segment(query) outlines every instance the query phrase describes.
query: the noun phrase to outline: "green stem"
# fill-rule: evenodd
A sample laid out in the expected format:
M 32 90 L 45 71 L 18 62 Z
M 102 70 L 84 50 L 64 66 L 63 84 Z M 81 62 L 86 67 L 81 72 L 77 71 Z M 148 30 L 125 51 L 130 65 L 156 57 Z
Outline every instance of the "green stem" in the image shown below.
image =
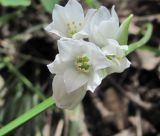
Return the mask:
M 153 27 L 154 26 L 150 23 L 149 23 L 145 25 L 146 31 L 144 32 L 144 36 L 137 42 L 133 43 L 129 45 L 129 48 L 125 55 L 126 56 L 137 49 L 144 45 L 148 42 L 152 35 Z
M 42 112 L 44 111 L 55 104 L 55 102 L 53 98 L 54 97 L 50 97 L 44 101 L 27 112 L 22 115 L 16 119 L 12 121 L 5 126 L 0 129 L 0 136 L 2 136 L 6 135 L 12 131 L 19 127 L 30 120 L 38 115 Z

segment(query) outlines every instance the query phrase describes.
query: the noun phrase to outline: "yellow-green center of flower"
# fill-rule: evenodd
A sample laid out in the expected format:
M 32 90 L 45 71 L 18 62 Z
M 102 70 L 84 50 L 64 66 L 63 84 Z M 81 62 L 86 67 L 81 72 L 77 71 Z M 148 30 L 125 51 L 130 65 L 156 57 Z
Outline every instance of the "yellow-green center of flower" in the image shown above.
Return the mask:
M 67 32 L 69 37 L 71 37 L 80 30 L 80 29 L 82 25 L 82 23 L 77 24 L 73 21 L 69 23 L 67 23 Z
M 90 70 L 91 64 L 90 66 L 89 59 L 86 55 L 81 55 L 83 56 L 78 56 L 75 62 L 76 69 L 79 71 L 84 73 L 88 73 Z

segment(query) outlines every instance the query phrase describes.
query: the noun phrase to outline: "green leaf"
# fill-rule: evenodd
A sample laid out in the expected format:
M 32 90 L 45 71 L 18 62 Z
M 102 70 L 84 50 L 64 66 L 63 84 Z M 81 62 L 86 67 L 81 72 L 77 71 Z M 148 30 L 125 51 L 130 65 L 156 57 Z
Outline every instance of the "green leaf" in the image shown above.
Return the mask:
M 95 8 L 99 7 L 100 5 L 100 3 L 96 0 L 85 0 L 85 3 L 89 6 Z
M 128 34 L 129 26 L 132 20 L 133 16 L 132 14 L 128 16 L 123 22 L 120 27 L 120 31 L 118 35 L 119 35 L 117 39 L 120 45 L 127 45 L 128 41 Z
M 0 4 L 4 6 L 14 6 L 12 7 L 21 6 L 29 6 L 31 4 L 31 0 L 0 0 Z
M 136 42 L 129 45 L 129 48 L 125 55 L 126 56 L 132 52 L 146 44 L 150 39 L 152 35 L 153 29 L 153 25 L 151 23 L 147 23 L 149 24 L 145 24 L 142 28 L 142 31 L 144 35 L 140 40 Z
M 0 130 L 0 135 L 2 136 L 6 135 L 15 129 L 19 127 L 30 120 L 38 115 L 42 112 L 49 108 L 50 107 L 55 105 L 55 101 L 54 101 L 53 97 L 50 97 L 44 101 L 27 112 L 22 115 L 16 119 L 12 121 L 2 128 Z
M 60 1 L 58 0 L 40 0 L 41 3 L 47 12 L 52 13 L 52 11 L 55 5 L 56 4 Z

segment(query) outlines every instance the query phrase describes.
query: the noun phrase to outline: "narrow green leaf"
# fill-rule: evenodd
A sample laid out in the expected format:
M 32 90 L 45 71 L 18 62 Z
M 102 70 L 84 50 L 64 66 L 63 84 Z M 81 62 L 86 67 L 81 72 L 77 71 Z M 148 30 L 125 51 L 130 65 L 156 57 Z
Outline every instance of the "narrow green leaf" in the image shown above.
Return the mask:
M 120 32 L 119 30 L 118 38 L 117 39 L 120 45 L 127 45 L 128 41 L 128 36 L 129 26 L 132 20 L 133 16 L 132 14 L 128 16 L 123 22 L 120 27 Z
M 96 0 L 85 0 L 85 3 L 89 6 L 95 8 L 99 7 L 100 5 L 100 3 Z
M 19 6 L 29 6 L 31 4 L 31 0 L 0 0 L 0 4 L 4 6 L 10 6 L 14 7 Z
M 55 102 L 53 98 L 54 97 L 50 97 L 44 101 L 30 110 L 14 120 L 9 123 L 5 126 L 0 129 L 0 136 L 3 136 L 9 133 L 22 125 L 38 115 L 42 112 L 49 108 L 49 107 L 54 106 Z
M 52 11 L 55 5 L 56 4 L 60 1 L 58 0 L 40 0 L 41 3 L 47 12 L 52 13 Z
M 129 48 L 127 52 L 126 51 L 126 56 L 137 49 L 146 44 L 150 39 L 152 35 L 153 29 L 153 25 L 150 23 L 146 24 L 145 24 L 143 28 L 142 26 L 142 31 L 144 34 L 144 36 L 138 41 L 129 45 Z

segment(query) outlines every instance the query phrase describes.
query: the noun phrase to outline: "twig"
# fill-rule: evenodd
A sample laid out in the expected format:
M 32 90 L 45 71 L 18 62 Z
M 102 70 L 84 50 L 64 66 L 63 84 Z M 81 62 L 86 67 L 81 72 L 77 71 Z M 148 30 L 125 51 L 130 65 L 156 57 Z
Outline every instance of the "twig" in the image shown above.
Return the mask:
M 148 20 L 146 21 L 151 21 L 157 19 L 160 23 L 160 14 L 154 14 L 156 15 L 152 15 L 142 16 L 144 17 L 140 16 L 142 17 L 135 16 L 134 18 L 134 22 L 144 21 Z
M 139 109 L 138 108 L 136 113 L 137 119 L 136 127 L 137 131 L 137 136 L 143 136 L 142 127 L 141 117 L 141 113 Z
M 50 136 L 51 134 L 50 135 L 51 131 L 52 117 L 52 112 L 53 111 L 49 110 L 45 113 L 47 113 L 46 122 L 45 126 L 44 124 L 43 135 L 46 136 Z
M 136 136 L 135 132 L 134 134 L 134 129 L 132 128 L 128 128 L 130 129 L 125 129 L 121 131 L 119 131 L 121 132 L 113 136 Z
M 59 120 L 56 130 L 55 135 L 53 136 L 61 136 L 64 124 L 64 122 L 61 118 L 61 120 Z
M 106 119 L 105 118 L 109 117 L 114 116 L 114 114 L 108 110 L 106 108 L 101 101 L 96 95 L 97 94 L 91 94 L 92 99 L 94 104 L 100 113 L 102 117 L 102 118 Z
M 146 110 L 149 110 L 153 108 L 154 107 L 153 104 L 152 104 L 148 102 L 143 101 L 132 93 L 128 91 L 124 91 L 124 90 L 118 83 L 117 85 L 117 81 L 116 83 L 113 79 L 109 78 L 109 79 L 111 83 L 119 92 L 125 96 L 130 100 L 140 107 Z

